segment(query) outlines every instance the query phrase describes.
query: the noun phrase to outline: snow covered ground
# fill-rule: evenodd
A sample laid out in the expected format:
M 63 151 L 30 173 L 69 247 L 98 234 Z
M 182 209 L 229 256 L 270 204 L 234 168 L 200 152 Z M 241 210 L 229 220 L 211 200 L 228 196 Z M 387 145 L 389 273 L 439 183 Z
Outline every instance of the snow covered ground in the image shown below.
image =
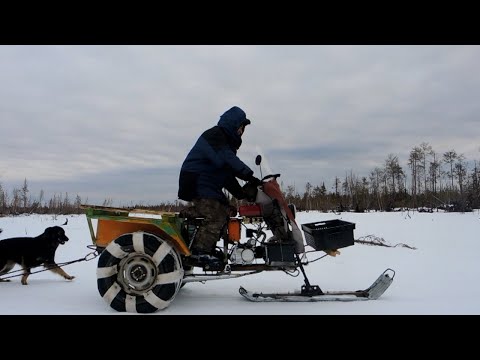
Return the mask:
M 302 276 L 292 277 L 282 272 L 267 272 L 235 279 L 211 281 L 204 283 L 188 283 L 182 288 L 168 308 L 148 315 L 152 316 L 173 315 L 287 315 L 446 314 L 480 315 L 480 267 L 478 259 L 480 252 L 480 212 L 476 210 L 471 213 L 430 213 L 406 212 L 376 213 L 342 213 L 298 212 L 296 220 L 300 224 L 333 219 L 339 219 L 355 223 L 354 236 L 357 240 L 371 235 L 384 239 L 387 244 L 394 245 L 400 243 L 415 247 L 415 250 L 399 246 L 394 248 L 357 244 L 340 250 L 341 254 L 336 257 L 327 256 L 306 266 L 305 269 L 312 285 L 318 285 L 324 290 L 356 290 L 366 288 L 387 268 L 395 269 L 395 277 L 391 286 L 379 300 L 347 302 L 285 303 L 255 303 L 247 301 L 238 292 L 239 287 L 262 292 L 299 290 L 303 283 Z M 0 282 L 0 315 L 72 315 L 99 314 L 133 315 L 129 313 L 119 313 L 109 307 L 100 296 L 97 289 L 96 274 L 97 258 L 87 261 L 79 261 L 64 267 L 66 272 L 77 277 L 72 282 L 48 271 L 39 272 L 31 275 L 27 287 L 20 284 L 20 277 L 11 278 L 11 282 Z M 82 259 L 93 250 L 86 247 L 92 243 L 85 215 L 31 215 L 0 218 L 1 239 L 20 236 L 36 236 L 42 233 L 46 227 L 63 224 L 68 217 L 68 224 L 64 226 L 70 241 L 58 248 L 56 258 L 58 263 Z M 325 254 L 321 251 L 308 253 L 308 259 L 313 260 Z

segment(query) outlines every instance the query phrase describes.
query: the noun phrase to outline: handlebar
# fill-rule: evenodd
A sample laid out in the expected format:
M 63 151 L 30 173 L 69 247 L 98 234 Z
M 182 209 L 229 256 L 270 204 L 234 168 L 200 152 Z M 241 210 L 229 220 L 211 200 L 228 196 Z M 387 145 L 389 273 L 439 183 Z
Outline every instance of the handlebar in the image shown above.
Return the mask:
M 271 178 L 275 178 L 275 179 L 281 176 L 279 175 L 281 174 L 271 174 L 269 175 L 265 175 L 267 176 L 263 177 L 262 181 L 263 181 L 267 180 Z

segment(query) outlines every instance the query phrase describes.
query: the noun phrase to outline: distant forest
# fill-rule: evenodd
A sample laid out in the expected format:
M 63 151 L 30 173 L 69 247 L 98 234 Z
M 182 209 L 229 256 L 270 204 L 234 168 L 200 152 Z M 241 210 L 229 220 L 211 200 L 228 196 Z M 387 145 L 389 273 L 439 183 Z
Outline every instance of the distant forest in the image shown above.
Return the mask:
M 463 154 L 458 154 L 454 149 L 440 154 L 436 153 L 428 143 L 421 143 L 410 151 L 406 170 L 400 165 L 398 157 L 389 153 L 381 167 L 374 168 L 367 177 L 359 177 L 351 170 L 340 177 L 336 177 L 333 184 L 328 184 L 330 191 L 325 183 L 314 185 L 308 182 L 303 190 L 291 185 L 280 184 L 287 202 L 295 205 L 299 211 L 315 210 L 326 211 L 392 211 L 396 209 L 419 209 L 426 212 L 435 209 L 464 212 L 480 208 L 480 163 L 474 160 L 468 168 L 468 163 Z M 72 197 L 68 193 L 57 195 L 50 199 L 44 199 L 43 189 L 37 198 L 31 196 L 26 178 L 23 185 L 9 192 L 0 185 L 0 216 L 30 213 L 45 214 L 83 214 L 81 197 L 77 195 Z M 180 201 L 149 206 L 141 205 L 131 206 L 150 210 L 169 211 L 174 212 L 179 211 L 189 205 Z M 111 206 L 112 200 L 105 200 L 102 206 Z M 237 200 L 231 199 L 234 204 L 240 204 Z

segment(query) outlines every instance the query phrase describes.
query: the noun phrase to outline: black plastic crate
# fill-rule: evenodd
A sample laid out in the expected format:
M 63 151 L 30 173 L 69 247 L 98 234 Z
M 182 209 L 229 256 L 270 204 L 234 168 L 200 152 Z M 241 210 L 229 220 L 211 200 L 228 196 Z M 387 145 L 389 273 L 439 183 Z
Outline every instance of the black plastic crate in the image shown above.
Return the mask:
M 321 221 L 313 223 L 302 224 L 302 229 L 305 235 L 306 243 L 316 250 L 326 250 L 337 249 L 349 246 L 354 245 L 353 231 L 356 224 L 336 219 L 334 220 Z

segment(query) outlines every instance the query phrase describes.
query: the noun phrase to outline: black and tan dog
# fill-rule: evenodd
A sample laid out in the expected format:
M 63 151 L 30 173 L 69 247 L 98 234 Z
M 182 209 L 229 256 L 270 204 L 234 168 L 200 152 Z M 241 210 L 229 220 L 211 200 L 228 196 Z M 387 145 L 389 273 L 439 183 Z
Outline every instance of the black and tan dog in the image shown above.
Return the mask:
M 44 233 L 36 237 L 20 237 L 5 239 L 0 241 L 0 277 L 9 272 L 18 263 L 23 269 L 23 273 L 21 281 L 22 285 L 27 285 L 27 279 L 31 272 L 31 268 L 42 265 L 53 272 L 62 276 L 69 281 L 75 278 L 69 275 L 54 262 L 55 254 L 57 247 L 69 240 L 63 228 L 58 226 L 53 226 L 45 229 Z M 0 281 L 10 281 L 9 279 L 0 279 Z

